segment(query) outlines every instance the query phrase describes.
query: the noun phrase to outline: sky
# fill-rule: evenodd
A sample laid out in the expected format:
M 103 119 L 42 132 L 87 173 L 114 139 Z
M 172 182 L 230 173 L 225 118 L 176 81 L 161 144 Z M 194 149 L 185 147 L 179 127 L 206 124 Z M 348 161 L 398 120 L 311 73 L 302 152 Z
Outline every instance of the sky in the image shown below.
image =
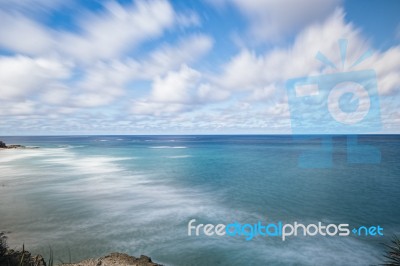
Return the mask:
M 88 1 L 70 0 L 0 0 L 0 135 L 139 134 L 280 134 L 305 133 L 400 133 L 400 0 L 369 0 L 363 1 L 321 0 L 199 0 L 180 1 L 154 0 Z M 302 80 L 315 85 L 302 87 L 292 80 Z M 346 88 L 338 89 L 345 82 Z M 361 63 L 352 66 L 360 58 Z

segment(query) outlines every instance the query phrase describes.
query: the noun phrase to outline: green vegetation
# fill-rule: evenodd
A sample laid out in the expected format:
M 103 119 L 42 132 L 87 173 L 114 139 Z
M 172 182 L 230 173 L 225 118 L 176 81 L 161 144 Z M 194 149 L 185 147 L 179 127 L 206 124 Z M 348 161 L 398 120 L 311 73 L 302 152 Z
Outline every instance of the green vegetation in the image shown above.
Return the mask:
M 394 235 L 390 243 L 391 244 L 385 244 L 383 245 L 387 248 L 386 253 L 384 256 L 386 259 L 386 261 L 381 265 L 390 266 L 400 266 L 400 242 L 399 238 L 395 235 Z
M 25 245 L 22 246 L 22 251 L 17 251 L 9 248 L 7 244 L 7 237 L 5 232 L 0 232 L 0 265 L 13 266 L 47 266 L 44 260 L 41 255 L 33 256 L 32 257 L 31 253 L 25 250 Z M 52 256 L 52 252 L 50 250 L 51 254 L 51 258 L 49 261 L 48 266 L 53 266 Z
M 5 232 L 0 232 L 0 262 L 1 260 L 5 254 L 7 250 L 8 246 L 7 245 L 7 238 L 5 234 Z

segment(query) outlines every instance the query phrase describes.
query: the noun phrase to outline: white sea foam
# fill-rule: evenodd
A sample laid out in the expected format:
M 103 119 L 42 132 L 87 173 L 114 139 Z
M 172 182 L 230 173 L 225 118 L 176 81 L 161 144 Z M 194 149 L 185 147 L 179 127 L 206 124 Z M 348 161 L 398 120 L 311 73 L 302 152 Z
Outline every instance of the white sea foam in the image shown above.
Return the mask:
M 189 158 L 193 156 L 190 155 L 179 155 L 175 156 L 165 156 L 165 158 L 176 159 L 185 158 Z
M 42 148 L 38 149 L 7 149 L 0 151 L 0 163 L 13 162 L 11 161 L 22 160 L 28 158 L 36 157 L 51 156 L 61 152 L 65 150 L 65 148 L 51 149 Z
M 152 146 L 148 148 L 155 149 L 185 149 L 188 147 L 184 146 Z
M 189 254 L 192 249 L 206 250 L 211 247 L 221 252 L 230 252 L 235 249 L 239 255 L 246 249 L 254 258 L 267 264 L 291 264 L 295 262 L 300 265 L 363 265 L 367 261 L 378 264 L 377 257 L 379 252 L 358 239 L 337 237 L 331 238 L 294 238 L 283 243 L 271 238 L 258 237 L 252 241 L 245 241 L 240 238 L 214 238 L 204 239 L 188 238 L 186 234 L 188 220 L 195 217 L 204 221 L 229 222 L 251 222 L 265 219 L 266 217 L 238 209 L 234 211 L 223 206 L 216 191 L 207 191 L 206 187 L 184 187 L 152 173 L 135 171 L 134 165 L 128 168 L 123 165 L 132 157 L 92 156 L 79 154 L 68 148 L 55 148 L 53 149 L 21 150 L 5 150 L 0 152 L 0 168 L 2 172 L 0 179 L 6 181 L 6 190 L 0 192 L 0 200 L 7 202 L 8 207 L 0 210 L 11 214 L 7 220 L 2 220 L 3 226 L 14 226 L 21 229 L 13 240 L 23 242 L 30 246 L 36 246 L 45 231 L 52 239 L 52 245 L 65 250 L 63 239 L 71 239 L 75 241 L 93 241 L 93 239 L 110 239 L 119 247 L 125 246 L 137 251 L 147 246 L 149 251 L 172 254 L 181 248 L 180 252 Z M 33 189 L 41 190 L 36 196 L 41 198 L 25 198 L 24 193 L 16 194 L 28 185 Z M 26 228 L 26 220 L 32 220 L 44 227 L 43 232 L 38 231 L 32 232 L 38 228 Z M 44 203 L 51 208 L 53 201 L 56 209 L 36 208 Z M 168 158 L 185 158 L 190 155 L 176 155 Z M 90 217 L 82 218 L 85 212 L 90 212 Z M 51 214 L 60 207 L 61 213 Z M 132 232 L 138 233 L 136 237 L 131 236 Z M 57 215 L 66 215 L 58 219 Z M 18 209 L 19 213 L 11 212 Z M 3 169 L 8 169 L 4 175 Z M 187 246 L 192 247 L 188 252 Z

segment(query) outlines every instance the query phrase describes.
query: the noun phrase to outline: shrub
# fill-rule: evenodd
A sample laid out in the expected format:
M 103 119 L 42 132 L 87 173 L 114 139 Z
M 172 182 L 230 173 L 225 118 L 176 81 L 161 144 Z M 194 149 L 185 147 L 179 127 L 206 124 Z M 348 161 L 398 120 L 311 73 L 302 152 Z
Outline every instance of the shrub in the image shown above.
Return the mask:
M 384 244 L 387 249 L 386 252 L 387 253 L 383 256 L 387 259 L 386 260 L 382 265 L 391 266 L 400 266 L 400 240 L 397 236 L 393 236 L 393 237 L 390 244 Z
M 2 258 L 6 252 L 8 247 L 7 244 L 7 238 L 4 232 L 0 232 L 0 258 Z

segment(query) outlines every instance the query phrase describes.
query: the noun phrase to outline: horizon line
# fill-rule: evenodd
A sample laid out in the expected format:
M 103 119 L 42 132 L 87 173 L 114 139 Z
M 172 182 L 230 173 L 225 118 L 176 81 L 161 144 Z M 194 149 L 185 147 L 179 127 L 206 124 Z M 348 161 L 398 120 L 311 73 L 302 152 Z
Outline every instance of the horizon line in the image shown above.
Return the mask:
M 358 133 L 360 134 L 352 133 L 311 133 L 301 134 L 279 133 L 219 133 L 213 134 L 203 133 L 201 134 L 71 134 L 67 135 L 65 134 L 43 135 L 0 135 L 0 139 L 2 137 L 58 137 L 81 136 L 138 136 L 341 136 L 358 135 L 362 136 L 363 135 L 367 136 L 370 135 L 400 135 L 400 133 Z

